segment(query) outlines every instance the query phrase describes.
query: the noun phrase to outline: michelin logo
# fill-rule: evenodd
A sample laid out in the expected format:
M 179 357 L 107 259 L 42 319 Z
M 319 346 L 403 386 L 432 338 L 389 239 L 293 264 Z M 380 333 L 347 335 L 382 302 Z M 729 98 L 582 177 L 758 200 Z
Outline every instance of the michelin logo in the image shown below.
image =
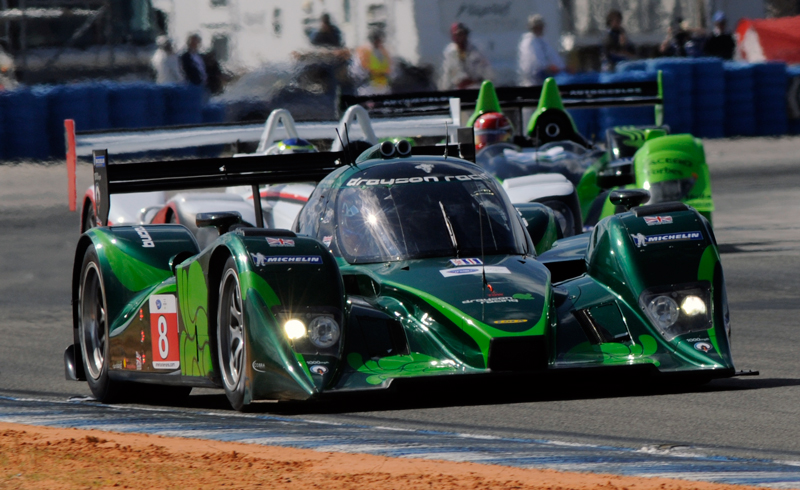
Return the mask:
M 655 243 L 679 241 L 693 241 L 702 240 L 704 235 L 699 231 L 695 231 L 693 232 L 684 232 L 654 235 L 650 235 L 646 236 L 640 233 L 634 234 L 630 234 L 637 248 L 640 248 Z
M 440 273 L 445 277 L 451 277 L 465 275 L 479 275 L 485 272 L 487 274 L 510 274 L 511 272 L 506 267 L 496 266 L 488 266 L 484 267 L 463 267 L 441 270 Z
M 259 252 L 255 254 L 251 253 L 251 257 L 255 266 L 258 267 L 265 266 L 271 264 L 291 264 L 295 263 L 304 264 L 322 264 L 322 260 L 321 256 L 265 256 Z

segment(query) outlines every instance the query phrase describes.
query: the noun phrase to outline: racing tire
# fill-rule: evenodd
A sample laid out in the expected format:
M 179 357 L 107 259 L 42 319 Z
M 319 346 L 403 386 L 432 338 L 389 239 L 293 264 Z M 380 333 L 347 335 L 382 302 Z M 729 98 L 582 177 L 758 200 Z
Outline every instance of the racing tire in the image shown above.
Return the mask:
M 97 227 L 96 217 L 94 213 L 93 207 L 90 202 L 89 205 L 84 205 L 83 214 L 81 234 L 85 232 L 92 228 Z
M 120 399 L 122 391 L 120 384 L 112 381 L 109 377 L 110 351 L 106 295 L 100 262 L 94 246 L 90 246 L 85 253 L 81 269 L 80 288 L 78 298 L 79 330 L 79 339 L 82 355 L 82 360 L 88 385 L 95 399 L 102 403 L 112 403 Z
M 232 407 L 238 411 L 246 411 L 245 396 L 247 380 L 247 362 L 246 329 L 240 283 L 238 274 L 233 257 L 229 257 L 225 264 L 221 278 L 219 290 L 217 316 L 217 333 L 218 361 L 221 380 L 227 397 Z

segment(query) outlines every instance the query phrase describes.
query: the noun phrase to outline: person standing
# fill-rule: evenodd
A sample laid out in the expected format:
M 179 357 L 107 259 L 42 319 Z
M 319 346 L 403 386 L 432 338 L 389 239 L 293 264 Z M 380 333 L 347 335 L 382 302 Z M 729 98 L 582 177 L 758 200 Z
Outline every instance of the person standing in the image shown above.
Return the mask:
M 340 48 L 343 44 L 340 30 L 336 26 L 332 24 L 330 16 L 328 13 L 323 13 L 320 18 L 320 26 L 312 35 L 310 40 L 313 46 L 332 48 Z
M 519 44 L 519 66 L 520 84 L 524 86 L 541 85 L 547 77 L 557 74 L 565 69 L 565 64 L 562 58 L 543 37 L 545 25 L 543 16 L 539 14 L 529 16 L 528 25 L 530 31 L 523 35 Z
M 713 17 L 714 28 L 710 37 L 706 40 L 703 51 L 706 56 L 717 57 L 727 60 L 732 60 L 736 46 L 735 40 L 731 34 L 726 31 L 726 15 L 721 11 L 717 11 Z
M 613 71 L 617 63 L 633 58 L 635 54 L 635 50 L 633 44 L 628 40 L 626 31 L 622 26 L 623 19 L 622 14 L 619 10 L 611 10 L 608 14 L 606 20 L 608 31 L 603 47 L 603 71 Z
M 188 83 L 205 87 L 207 80 L 207 73 L 205 67 L 205 63 L 199 52 L 199 48 L 202 43 L 201 37 L 197 34 L 192 34 L 187 37 L 186 50 L 180 57 L 181 67 Z
M 468 89 L 479 88 L 481 83 L 485 80 L 489 80 L 494 76 L 489 62 L 477 48 L 469 42 L 469 30 L 463 23 L 457 22 L 451 25 L 451 42 L 445 49 L 443 53 L 444 57 L 441 76 L 438 84 L 440 90 Z
M 165 36 L 158 36 L 157 43 L 158 48 L 151 59 L 151 64 L 156 74 L 156 84 L 182 83 L 184 80 L 183 72 L 181 71 L 179 59 L 173 48 L 171 39 Z
M 354 79 L 363 83 L 358 89 L 359 95 L 375 95 L 388 94 L 390 90 L 390 79 L 393 69 L 393 61 L 384 45 L 385 33 L 381 28 L 373 27 L 368 34 L 369 44 L 358 47 L 352 62 L 351 71 Z

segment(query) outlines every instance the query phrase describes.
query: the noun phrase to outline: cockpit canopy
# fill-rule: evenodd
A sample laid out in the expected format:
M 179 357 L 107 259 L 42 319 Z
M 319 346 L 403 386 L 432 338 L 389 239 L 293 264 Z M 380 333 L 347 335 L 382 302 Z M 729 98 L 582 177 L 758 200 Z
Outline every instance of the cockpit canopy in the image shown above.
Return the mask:
M 375 164 L 348 176 L 337 189 L 322 182 L 298 218 L 298 233 L 312 235 L 329 245 L 334 254 L 343 258 L 349 263 L 371 263 L 437 257 L 480 257 L 485 255 L 529 253 L 527 239 L 516 211 L 494 179 L 478 168 L 458 163 L 413 159 Z

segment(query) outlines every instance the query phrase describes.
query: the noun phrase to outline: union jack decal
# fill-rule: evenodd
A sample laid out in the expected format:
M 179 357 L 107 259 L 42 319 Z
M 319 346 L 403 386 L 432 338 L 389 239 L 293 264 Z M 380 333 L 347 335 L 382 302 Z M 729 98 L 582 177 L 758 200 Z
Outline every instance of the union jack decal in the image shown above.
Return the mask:
M 295 245 L 294 240 L 279 238 L 274 238 L 266 237 L 269 246 L 274 247 L 294 247 Z
M 667 224 L 673 223 L 673 218 L 670 216 L 648 216 L 643 218 L 648 226 Z

